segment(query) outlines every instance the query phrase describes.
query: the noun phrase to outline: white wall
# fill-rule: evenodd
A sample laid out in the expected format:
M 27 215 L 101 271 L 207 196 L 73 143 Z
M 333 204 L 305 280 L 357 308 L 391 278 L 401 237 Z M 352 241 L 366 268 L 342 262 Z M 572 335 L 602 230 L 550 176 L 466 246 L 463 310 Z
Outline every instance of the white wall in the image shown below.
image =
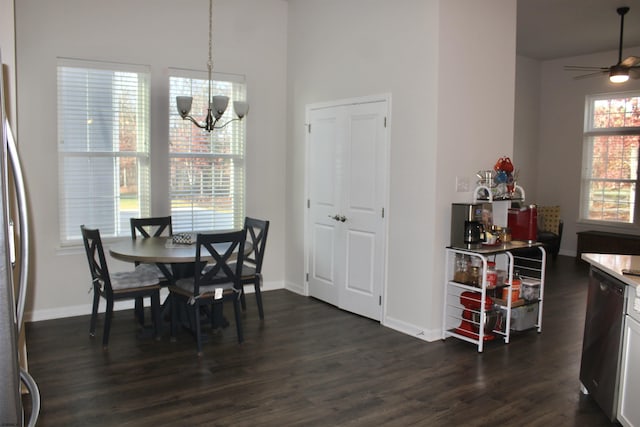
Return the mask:
M 487 0 L 480 2 L 472 0 L 442 0 L 440 4 L 439 25 L 439 49 L 437 171 L 434 203 L 435 216 L 433 258 L 435 263 L 430 275 L 431 289 L 429 326 L 435 334 L 434 326 L 441 324 L 445 256 L 444 247 L 450 243 L 451 202 L 471 202 L 473 198 L 472 192 L 456 192 L 456 177 L 466 178 L 472 190 L 477 180 L 476 171 L 491 169 L 500 156 L 512 156 L 513 150 L 515 80 L 516 3 L 509 0 Z
M 632 80 L 620 85 L 614 85 L 604 76 L 578 80 L 572 79 L 577 73 L 565 71 L 563 65 L 607 66 L 614 63 L 617 56 L 617 50 L 598 54 L 542 62 L 541 68 L 540 122 L 538 152 L 537 202 L 547 205 L 560 204 L 565 225 L 562 238 L 561 253 L 567 255 L 575 255 L 577 239 L 576 232 L 591 229 L 603 229 L 597 226 L 578 224 L 583 135 L 585 98 L 589 94 L 635 90 L 640 90 L 640 80 Z M 640 234 L 640 229 L 609 230 Z M 640 48 L 625 48 L 623 56 Z
M 32 294 L 27 309 L 35 319 L 89 312 L 91 297 L 88 293 L 90 282 L 86 258 L 83 249 L 60 250 L 58 236 L 56 94 L 56 56 L 150 65 L 152 74 L 151 89 L 152 102 L 152 166 L 155 172 L 154 182 L 166 181 L 166 187 L 156 184 L 153 199 L 154 214 L 167 214 L 169 205 L 166 199 L 168 161 L 153 146 L 168 144 L 168 125 L 165 119 L 169 108 L 167 68 L 172 67 L 206 70 L 208 47 L 208 2 L 200 0 L 163 1 L 155 0 L 54 0 L 49 1 L 23 0 L 16 3 L 18 98 L 20 146 L 31 204 L 33 245 L 35 249 Z M 247 214 L 272 220 L 264 268 L 266 287 L 282 287 L 284 283 L 285 206 L 286 74 L 287 4 L 284 0 L 215 0 L 214 5 L 214 71 L 246 75 L 248 98 L 252 108 L 247 119 Z M 131 265 L 110 260 L 111 270 L 130 269 Z
M 390 190 L 387 281 L 384 324 L 425 339 L 440 338 L 443 281 L 444 247 L 449 243 L 450 205 L 452 201 L 471 201 L 471 193 L 455 193 L 455 176 L 465 176 L 471 180 L 477 170 L 491 167 L 500 155 L 511 155 L 513 139 L 513 111 L 515 63 L 515 2 L 504 0 L 477 1 L 473 0 L 325 0 L 289 0 L 289 120 L 287 221 L 291 227 L 287 240 L 287 285 L 293 289 L 303 288 L 304 210 L 304 107 L 310 103 L 390 92 L 392 100 Z
M 14 10 L 14 0 L 0 0 L 0 39 L 1 66 L 4 63 L 3 73 L 5 82 L 0 82 L 0 85 L 4 83 L 5 99 L 5 106 L 6 115 L 15 133 L 16 126 L 16 110 L 15 53 L 15 33 Z

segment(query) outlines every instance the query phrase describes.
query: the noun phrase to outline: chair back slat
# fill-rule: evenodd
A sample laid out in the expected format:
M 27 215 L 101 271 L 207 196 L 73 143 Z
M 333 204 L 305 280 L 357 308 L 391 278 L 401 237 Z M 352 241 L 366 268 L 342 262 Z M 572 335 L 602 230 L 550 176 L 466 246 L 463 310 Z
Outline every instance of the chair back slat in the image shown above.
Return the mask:
M 173 234 L 172 227 L 172 216 L 167 216 L 165 217 L 132 218 L 131 217 L 130 222 L 132 239 L 136 239 L 139 233 L 143 238 L 154 237 L 159 237 L 163 235 L 171 236 Z
M 100 234 L 99 229 L 90 229 L 81 224 L 81 229 L 85 250 L 94 287 L 99 287 L 96 290 L 112 292 L 110 278 Z M 105 285 L 103 290 L 101 284 Z
M 194 296 L 200 295 L 200 286 L 226 284 L 233 284 L 234 288 L 241 289 L 241 283 L 243 256 L 246 235 L 246 231 L 244 230 L 226 233 L 204 234 L 198 234 L 196 244 L 195 280 L 194 287 Z M 212 257 L 214 261 L 208 263 L 205 257 Z M 203 268 L 208 264 L 212 266 L 209 268 Z
M 256 273 L 260 273 L 264 255 L 269 226 L 269 221 L 246 217 L 245 220 L 245 229 L 251 245 L 251 251 L 245 255 L 245 262 L 254 264 Z

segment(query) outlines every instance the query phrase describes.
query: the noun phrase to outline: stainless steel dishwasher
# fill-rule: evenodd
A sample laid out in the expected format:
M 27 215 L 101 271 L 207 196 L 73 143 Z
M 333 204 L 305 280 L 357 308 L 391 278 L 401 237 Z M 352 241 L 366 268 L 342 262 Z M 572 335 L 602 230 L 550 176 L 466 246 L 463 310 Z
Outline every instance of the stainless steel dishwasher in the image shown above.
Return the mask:
M 603 272 L 591 266 L 590 274 L 580 373 L 580 379 L 582 386 L 582 392 L 591 396 L 603 410 L 610 420 L 615 421 L 617 414 L 618 389 L 623 330 L 624 310 L 624 283 Z

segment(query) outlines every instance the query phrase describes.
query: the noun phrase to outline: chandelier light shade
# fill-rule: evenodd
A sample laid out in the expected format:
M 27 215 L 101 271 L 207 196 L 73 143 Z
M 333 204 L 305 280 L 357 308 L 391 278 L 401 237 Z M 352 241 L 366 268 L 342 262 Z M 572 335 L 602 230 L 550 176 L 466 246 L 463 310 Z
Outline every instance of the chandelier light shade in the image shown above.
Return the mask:
M 243 101 L 233 101 L 234 111 L 237 117 L 224 123 L 218 123 L 227 109 L 229 101 L 229 97 L 220 95 L 212 96 L 211 92 L 212 86 L 212 71 L 213 67 L 212 50 L 212 32 L 213 10 L 213 0 L 209 0 L 209 53 L 207 65 L 208 71 L 208 105 L 207 112 L 204 123 L 200 123 L 190 115 L 193 98 L 190 96 L 176 96 L 176 107 L 182 119 L 188 120 L 198 127 L 210 132 L 214 130 L 223 128 L 233 121 L 241 120 L 248 114 L 249 104 Z

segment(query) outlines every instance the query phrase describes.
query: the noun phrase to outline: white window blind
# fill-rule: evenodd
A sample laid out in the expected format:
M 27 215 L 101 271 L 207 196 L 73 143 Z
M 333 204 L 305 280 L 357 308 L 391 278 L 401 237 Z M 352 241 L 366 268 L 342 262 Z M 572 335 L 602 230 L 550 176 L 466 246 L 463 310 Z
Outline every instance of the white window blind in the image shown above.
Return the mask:
M 58 59 L 58 129 L 60 234 L 61 244 L 74 243 L 81 239 L 80 228 L 82 224 L 99 228 L 103 237 L 115 237 L 130 234 L 129 217 L 149 216 L 150 210 L 149 148 L 149 67 L 65 59 Z
M 209 133 L 197 127 L 189 121 L 181 119 L 176 109 L 175 96 L 193 96 L 191 115 L 202 123 L 207 112 L 208 82 L 205 73 L 173 69 L 170 73 L 170 96 L 169 125 L 170 192 L 172 221 L 174 232 L 238 229 L 243 227 L 245 211 L 245 128 L 244 121 L 234 121 L 222 129 L 217 129 Z M 234 118 L 233 101 L 245 101 L 246 91 L 243 77 L 215 74 L 212 89 L 212 95 L 225 95 L 230 98 L 229 106 L 221 120 L 223 124 Z

